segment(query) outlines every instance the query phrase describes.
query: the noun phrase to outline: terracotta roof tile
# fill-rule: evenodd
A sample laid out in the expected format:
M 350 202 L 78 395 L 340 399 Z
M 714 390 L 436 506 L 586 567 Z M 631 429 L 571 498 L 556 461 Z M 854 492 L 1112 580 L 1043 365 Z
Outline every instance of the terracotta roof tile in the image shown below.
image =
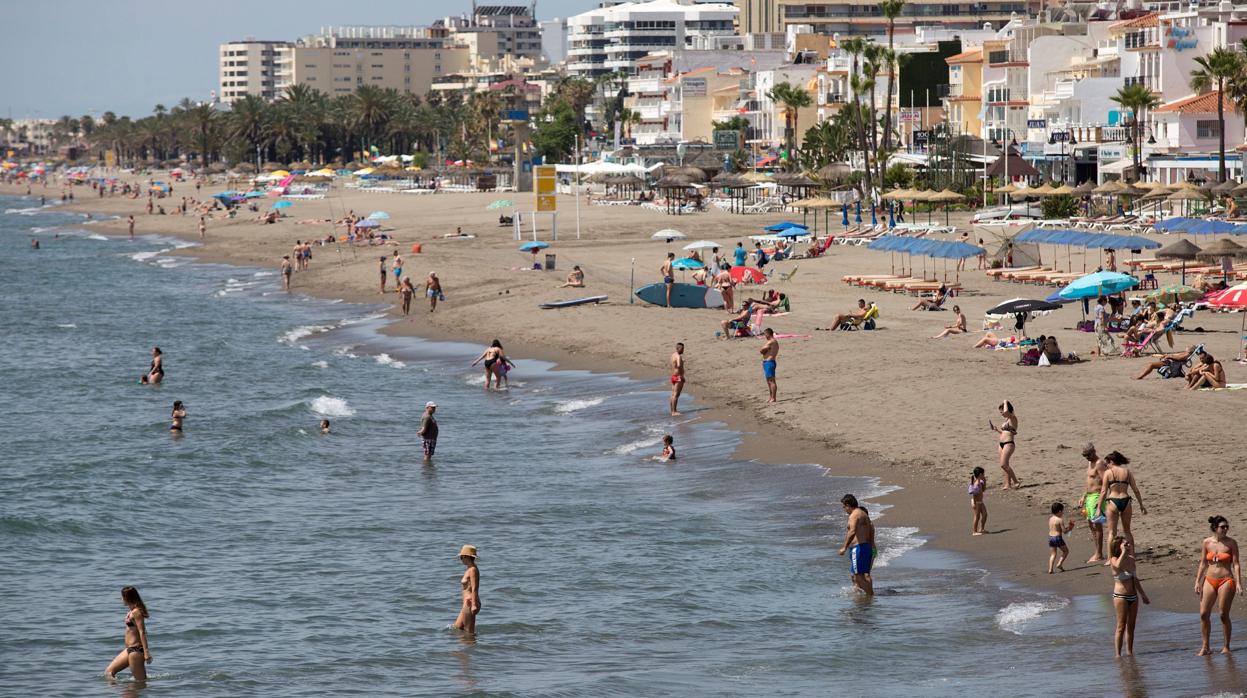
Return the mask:
M 1190 113 L 1209 114 L 1216 113 L 1218 100 L 1221 96 L 1217 90 L 1201 95 L 1195 95 L 1164 104 L 1152 110 L 1153 113 Z M 1223 110 L 1228 113 L 1233 113 L 1237 109 L 1231 100 L 1223 100 Z
M 946 63 L 950 64 L 957 63 L 961 63 L 982 62 L 982 48 L 977 48 L 954 55 L 946 58 Z
M 1159 25 L 1159 13 L 1151 13 L 1131 19 L 1118 22 L 1111 25 L 1110 30 L 1138 29 L 1156 27 Z

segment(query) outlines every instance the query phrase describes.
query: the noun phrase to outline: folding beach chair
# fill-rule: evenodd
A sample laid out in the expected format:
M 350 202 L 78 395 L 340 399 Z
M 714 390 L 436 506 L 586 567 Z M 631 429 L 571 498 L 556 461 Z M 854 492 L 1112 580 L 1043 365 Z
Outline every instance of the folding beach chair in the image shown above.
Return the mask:
M 870 307 L 864 315 L 859 318 L 851 318 L 842 323 L 839 329 L 844 330 L 874 330 L 876 327 L 876 320 L 879 316 L 879 310 L 877 304 L 871 303 Z

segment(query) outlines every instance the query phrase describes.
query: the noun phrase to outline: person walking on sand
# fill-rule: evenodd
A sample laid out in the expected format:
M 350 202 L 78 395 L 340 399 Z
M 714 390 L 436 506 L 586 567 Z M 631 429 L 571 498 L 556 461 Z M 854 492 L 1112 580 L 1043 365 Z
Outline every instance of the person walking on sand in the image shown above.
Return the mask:
M 434 312 L 438 301 L 444 299 L 441 283 L 435 272 L 430 271 L 425 284 L 425 291 L 430 303 L 429 312 Z
M 200 216 L 198 227 L 199 232 L 201 240 L 206 238 L 206 221 L 204 216 Z
M 291 277 L 294 269 L 293 264 L 290 259 L 289 255 L 284 255 L 282 259 L 280 270 L 283 284 L 283 289 L 288 292 L 291 290 Z
M 1129 493 L 1132 489 L 1142 515 L 1147 513 L 1134 475 L 1126 466 L 1130 463 L 1129 459 L 1118 451 L 1113 451 L 1105 456 L 1107 467 L 1104 473 L 1100 499 L 1098 503 L 1100 513 L 1106 516 L 1110 539 L 1117 536 L 1118 525 L 1120 521 L 1123 536 L 1133 544 L 1133 536 L 1131 530 L 1132 508 L 1132 499 Z
M 765 342 L 760 351 L 762 358 L 762 365 L 764 377 L 768 388 L 768 403 L 775 403 L 777 399 L 777 385 L 776 381 L 777 365 L 777 358 L 779 351 L 778 342 L 774 335 L 773 329 L 768 327 L 764 331 Z
M 437 422 L 434 416 L 437 406 L 434 402 L 430 401 L 426 404 L 417 435 L 422 438 L 423 463 L 430 464 L 435 453 L 439 429 Z
M 129 239 L 133 242 L 134 238 L 135 220 L 133 215 L 128 215 L 128 225 Z
M 1133 655 L 1133 643 L 1140 599 L 1145 604 L 1151 603 L 1138 578 L 1133 542 L 1125 538 L 1119 536 L 1112 538 L 1109 548 L 1110 556 L 1109 562 L 1113 575 L 1114 585 L 1112 600 L 1116 615 L 1116 624 L 1114 644 L 1116 657 L 1121 658 L 1124 643 L 1126 656 Z
M 980 467 L 975 467 L 972 472 L 967 492 L 971 499 L 970 503 L 972 511 L 972 536 L 978 536 L 986 534 L 987 509 L 985 505 L 984 496 L 987 485 L 984 468 Z
M 106 676 L 110 679 L 114 679 L 118 673 L 125 669 L 129 669 L 136 683 L 146 682 L 146 664 L 153 662 L 145 623 L 149 613 L 137 589 L 132 586 L 124 586 L 121 591 L 121 598 L 128 608 L 125 618 L 124 648 L 107 667 Z
M 674 252 L 668 252 L 667 257 L 660 270 L 665 288 L 666 307 L 671 307 L 671 297 L 674 283 L 673 270 L 673 264 L 675 257 Z
M 387 263 L 387 257 L 381 256 L 379 260 L 380 288 L 380 293 L 385 295 L 386 291 Z
M 1053 574 L 1055 569 L 1065 572 L 1063 565 L 1069 554 L 1069 549 L 1063 537 L 1072 530 L 1076 523 L 1072 520 L 1066 522 L 1064 518 L 1065 505 L 1060 502 L 1054 502 L 1050 507 L 1051 515 L 1048 520 L 1048 544 L 1050 551 L 1048 566 L 1048 574 Z
M 392 270 L 394 281 L 396 285 L 396 291 L 399 291 L 401 286 L 403 265 L 403 260 L 398 251 L 396 249 L 393 253 Z
M 472 545 L 463 545 L 460 551 L 459 558 L 462 564 L 467 568 L 461 578 L 462 596 L 462 606 L 459 614 L 452 628 L 474 635 L 476 619 L 481 607 L 479 591 L 480 578 L 476 562 L 478 556 L 476 547 Z
M 1003 420 L 1002 424 L 997 428 L 989 418 L 989 429 L 999 434 L 998 446 L 1000 450 L 999 457 L 1000 467 L 1005 475 L 1005 481 L 1001 489 L 1010 489 L 1020 485 L 1020 481 L 1016 476 L 1011 466 L 1011 459 L 1016 449 L 1015 439 L 1018 432 L 1019 422 L 1010 401 L 1005 400 L 998 408 Z
M 415 290 L 410 278 L 404 278 L 400 288 L 402 306 L 402 311 L 405 316 L 409 315 L 412 300 Z
M 1104 561 L 1104 517 L 1099 510 L 1100 493 L 1103 482 L 1103 475 L 1107 468 L 1106 463 L 1098 457 L 1094 444 L 1088 443 L 1083 448 L 1082 455 L 1087 461 L 1084 493 L 1079 505 L 1085 515 L 1094 545 L 1093 556 L 1086 562 L 1091 563 Z
M 873 596 L 873 580 L 871 576 L 871 570 L 874 557 L 874 528 L 865 509 L 859 506 L 854 494 L 845 494 L 841 500 L 843 510 L 848 516 L 845 540 L 839 551 L 839 555 L 844 556 L 846 552 L 850 552 L 850 568 L 851 580 L 854 588 L 868 596 Z
M 680 416 L 678 409 L 678 402 L 686 381 L 683 353 L 685 348 L 683 342 L 677 342 L 673 353 L 670 358 L 671 370 L 671 393 L 669 404 L 671 416 Z
M 1241 567 L 1238 543 L 1228 536 L 1229 525 L 1226 517 L 1215 515 L 1208 519 L 1212 535 L 1205 538 L 1201 544 L 1200 559 L 1195 582 L 1195 593 L 1200 599 L 1200 620 L 1202 643 L 1198 656 L 1210 655 L 1211 613 L 1214 605 L 1218 606 L 1223 632 L 1223 643 L 1222 654 L 1231 654 L 1230 645 L 1232 626 L 1230 613 L 1237 589 L 1242 587 Z

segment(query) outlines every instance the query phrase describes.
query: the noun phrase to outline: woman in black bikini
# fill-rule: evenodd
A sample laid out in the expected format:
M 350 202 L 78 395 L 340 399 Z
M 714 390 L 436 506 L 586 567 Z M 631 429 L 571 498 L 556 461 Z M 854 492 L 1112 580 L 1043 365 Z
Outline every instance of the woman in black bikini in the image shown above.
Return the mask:
M 498 339 L 494 339 L 491 344 L 472 364 L 473 367 L 484 361 L 485 381 L 484 389 L 489 390 L 491 385 L 491 379 L 497 389 L 501 390 L 501 381 L 500 372 L 494 370 L 497 362 L 505 360 L 504 353 L 501 343 Z
M 181 433 L 183 429 L 183 421 L 187 414 L 182 402 L 178 400 L 173 403 L 171 414 L 172 423 L 170 427 L 170 431 L 176 433 Z
M 1138 600 L 1147 605 L 1150 601 L 1137 574 L 1132 541 L 1120 536 L 1112 539 L 1110 546 L 1110 561 L 1114 583 L 1112 599 L 1116 614 L 1115 647 L 1115 656 L 1121 658 L 1123 642 L 1128 656 L 1133 654 L 1133 642 L 1138 611 Z
M 1016 449 L 1015 438 L 1018 431 L 1018 419 L 1014 412 L 1011 402 L 1006 400 L 998 407 L 1004 421 L 998 429 L 990 419 L 989 428 L 999 434 L 999 464 L 1005 475 L 1005 481 L 1001 489 L 1008 489 L 1021 485 L 1011 466 L 1011 459 Z
M 152 351 L 152 361 L 148 373 L 140 381 L 145 384 L 157 384 L 162 382 L 164 375 L 162 353 L 159 347 L 154 347 Z
M 1120 519 L 1122 535 L 1133 544 L 1131 525 L 1132 512 L 1129 491 L 1133 491 L 1141 513 L 1147 513 L 1134 477 L 1130 470 L 1125 466 L 1130 462 L 1128 458 L 1114 450 L 1104 458 L 1108 466 L 1103 475 L 1099 503 L 1099 511 L 1107 517 L 1108 537 L 1111 539 L 1117 535 L 1117 526 Z M 1112 505 L 1106 507 L 1106 502 Z
M 152 661 L 145 624 L 149 614 L 136 588 L 132 586 L 125 586 L 121 592 L 122 599 L 129 609 L 125 619 L 125 647 L 109 665 L 106 670 L 106 677 L 115 678 L 120 671 L 129 668 L 136 682 L 144 682 L 146 678 L 145 664 Z
M 1224 641 L 1221 653 L 1229 655 L 1232 626 L 1230 614 L 1235 595 L 1242 582 L 1238 542 L 1228 536 L 1229 525 L 1226 518 L 1218 515 L 1208 519 L 1212 533 L 1201 542 L 1200 561 L 1195 582 L 1195 592 L 1200 599 L 1200 618 L 1202 645 L 1197 655 L 1202 656 L 1211 655 L 1210 642 L 1212 609 L 1214 605 L 1219 606 Z

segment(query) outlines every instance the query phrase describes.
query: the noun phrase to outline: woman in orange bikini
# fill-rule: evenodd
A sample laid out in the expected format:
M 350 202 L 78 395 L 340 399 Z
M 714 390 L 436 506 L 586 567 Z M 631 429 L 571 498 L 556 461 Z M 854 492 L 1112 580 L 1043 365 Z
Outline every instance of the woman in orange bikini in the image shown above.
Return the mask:
M 1232 604 L 1238 588 L 1242 586 L 1239 549 L 1236 541 L 1228 536 L 1229 523 L 1225 517 L 1217 515 L 1208 518 L 1212 535 L 1204 539 L 1201 545 L 1201 555 L 1195 583 L 1195 592 L 1200 598 L 1200 617 L 1202 645 L 1197 655 L 1202 656 L 1210 655 L 1211 612 L 1215 603 L 1219 606 L 1224 639 L 1222 654 L 1230 654 L 1230 641 L 1232 626 L 1230 615 Z

